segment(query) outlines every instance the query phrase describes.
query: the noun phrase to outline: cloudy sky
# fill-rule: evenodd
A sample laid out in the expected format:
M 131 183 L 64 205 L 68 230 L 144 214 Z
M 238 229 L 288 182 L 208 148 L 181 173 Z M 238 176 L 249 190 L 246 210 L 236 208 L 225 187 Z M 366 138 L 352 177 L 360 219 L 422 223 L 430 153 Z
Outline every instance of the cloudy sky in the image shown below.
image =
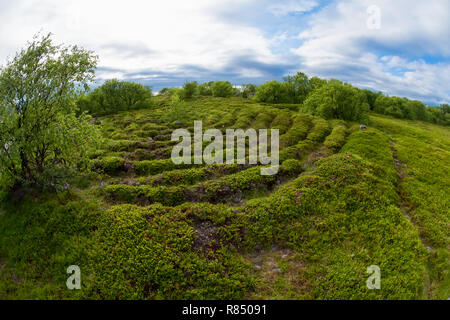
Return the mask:
M 38 32 L 53 32 L 55 41 L 67 44 L 78 44 L 97 53 L 100 58 L 97 74 L 98 82 L 111 78 L 132 80 L 151 85 L 156 91 L 166 86 L 180 86 L 186 81 L 228 80 L 236 85 L 249 82 L 259 84 L 269 80 L 281 80 L 284 75 L 302 71 L 312 76 L 340 79 L 360 87 L 382 91 L 387 94 L 419 99 L 430 104 L 450 103 L 450 0 L 444 0 L 249 0 L 166 0 L 162 1 L 70 0 L 0 0 L 0 64 L 2 64 Z

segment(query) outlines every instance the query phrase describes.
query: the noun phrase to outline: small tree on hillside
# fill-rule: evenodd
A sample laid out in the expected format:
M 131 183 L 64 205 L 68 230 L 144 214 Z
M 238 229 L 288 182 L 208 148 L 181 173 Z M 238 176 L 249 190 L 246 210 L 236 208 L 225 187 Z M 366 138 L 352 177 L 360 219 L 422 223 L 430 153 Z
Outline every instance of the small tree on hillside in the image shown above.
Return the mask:
M 310 91 L 310 85 L 308 76 L 302 72 L 298 72 L 295 76 L 285 76 L 284 80 L 288 88 L 289 102 L 296 103 L 303 103 L 307 96 Z
M 3 184 L 7 182 L 10 187 L 22 185 L 43 185 L 60 180 L 63 170 L 79 165 L 89 149 L 98 139 L 98 131 L 84 113 L 77 117 L 74 98 L 79 92 L 87 89 L 87 84 L 93 79 L 97 58 L 93 53 L 75 46 L 67 47 L 52 44 L 51 35 L 40 37 L 36 35 L 27 48 L 21 50 L 5 67 L 0 69 L 0 173 Z
M 234 89 L 231 83 L 227 81 L 216 81 L 212 86 L 212 92 L 213 96 L 218 97 L 231 97 L 234 93 Z
M 186 82 L 183 87 L 184 91 L 183 92 L 183 98 L 184 98 L 188 99 L 193 97 L 197 92 L 198 85 L 196 81 L 192 81 L 194 82 Z
M 410 114 L 412 115 L 412 119 L 417 120 L 421 120 L 426 121 L 427 119 L 426 106 L 423 102 L 416 100 L 408 100 L 410 101 L 406 101 L 406 108 L 410 110 Z
M 147 99 L 151 99 L 152 95 L 151 87 L 140 85 L 142 84 L 125 81 L 120 81 L 116 79 L 108 80 L 106 82 L 94 90 L 86 97 L 88 101 L 80 101 L 79 104 L 83 111 L 87 111 L 93 114 L 104 115 L 114 113 L 121 111 L 133 109 L 137 103 L 141 103 Z
M 215 83 L 212 81 L 208 82 L 206 82 L 201 84 L 198 86 L 199 94 L 203 96 L 211 96 L 212 94 L 212 85 Z
M 326 84 L 327 84 L 327 80 L 319 78 L 320 77 L 313 77 L 309 79 L 309 81 L 310 93 L 316 89 Z
M 276 103 L 285 103 L 289 102 L 289 94 L 288 87 L 286 83 L 280 82 L 274 80 L 265 83 L 257 87 L 255 94 L 254 99 L 259 102 Z
M 314 114 L 322 117 L 326 119 L 341 119 L 351 121 L 365 121 L 367 116 L 366 113 L 369 109 L 369 108 L 365 94 L 358 89 L 350 85 L 337 80 L 332 79 L 322 86 L 314 90 L 307 98 L 304 103 L 305 108 Z

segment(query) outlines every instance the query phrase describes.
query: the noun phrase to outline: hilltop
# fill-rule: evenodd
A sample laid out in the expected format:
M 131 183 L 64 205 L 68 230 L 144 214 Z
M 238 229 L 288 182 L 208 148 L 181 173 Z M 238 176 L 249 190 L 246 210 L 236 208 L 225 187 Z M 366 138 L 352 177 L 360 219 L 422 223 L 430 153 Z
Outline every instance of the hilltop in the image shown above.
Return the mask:
M 88 165 L 91 171 L 70 181 L 70 185 L 56 193 L 30 190 L 4 198 L 0 216 L 0 298 L 170 299 L 447 299 L 450 294 L 449 271 L 449 242 L 450 128 L 417 120 L 398 119 L 370 112 L 367 116 L 367 130 L 360 130 L 360 122 L 323 118 L 303 111 L 300 104 L 261 103 L 239 97 L 193 97 L 174 104 L 168 96 L 157 96 L 150 107 L 100 116 L 94 120 L 103 138 L 101 147 L 90 155 Z M 175 165 L 170 158 L 172 148 L 171 133 L 179 127 L 192 131 L 194 120 L 203 120 L 203 129 L 250 128 L 258 129 L 271 128 L 280 130 L 280 171 L 274 176 L 260 176 L 260 166 L 231 164 L 217 165 Z M 79 265 L 82 273 L 82 290 L 66 290 L 66 270 L 69 265 Z M 366 285 L 368 266 L 379 266 L 381 273 L 381 290 L 369 290 Z

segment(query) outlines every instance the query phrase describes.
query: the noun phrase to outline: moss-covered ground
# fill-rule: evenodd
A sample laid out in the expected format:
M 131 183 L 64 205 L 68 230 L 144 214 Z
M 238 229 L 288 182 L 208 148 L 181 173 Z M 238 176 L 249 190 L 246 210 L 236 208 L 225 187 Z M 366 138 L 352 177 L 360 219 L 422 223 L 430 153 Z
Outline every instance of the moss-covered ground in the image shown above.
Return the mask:
M 247 99 L 200 97 L 172 107 L 165 97 L 158 97 L 154 108 L 120 113 L 98 119 L 105 137 L 102 149 L 92 154 L 89 163 L 92 172 L 74 179 L 69 190 L 55 194 L 44 194 L 30 191 L 20 196 L 4 196 L 0 213 L 0 299 L 343 299 L 447 299 L 450 295 L 449 269 L 450 145 L 450 129 L 427 123 L 395 119 L 373 114 L 367 130 L 359 130 L 359 124 L 333 120 L 329 121 L 296 111 L 296 107 L 261 105 Z M 171 133 L 175 128 L 185 128 L 193 132 L 193 120 L 203 120 L 203 129 L 251 128 L 260 129 L 275 128 L 280 130 L 280 170 L 275 176 L 261 176 L 260 166 L 231 164 L 216 165 L 175 165 L 170 158 L 172 148 Z M 82 276 L 82 290 L 66 289 L 66 268 L 71 265 L 79 265 Z M 378 265 L 381 271 L 381 290 L 367 288 L 367 267 Z

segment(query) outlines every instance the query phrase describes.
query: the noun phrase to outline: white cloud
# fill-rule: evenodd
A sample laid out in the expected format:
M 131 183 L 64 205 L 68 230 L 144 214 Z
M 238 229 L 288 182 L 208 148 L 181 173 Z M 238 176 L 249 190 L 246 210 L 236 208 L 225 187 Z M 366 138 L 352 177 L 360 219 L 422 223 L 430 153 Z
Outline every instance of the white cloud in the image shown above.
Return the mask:
M 310 11 L 319 5 L 318 1 L 312 0 L 290 0 L 286 1 L 279 1 L 275 4 L 269 5 L 267 10 L 275 15 L 280 16 L 285 15 L 291 13 L 302 13 Z
M 309 22 L 310 27 L 299 34 L 299 38 L 304 41 L 300 47 L 291 51 L 299 57 L 304 71 L 326 77 L 334 77 L 392 94 L 424 99 L 431 102 L 449 101 L 450 95 L 448 87 L 450 62 L 435 64 L 426 63 L 422 58 L 429 56 L 449 57 L 450 53 L 449 41 L 450 35 L 448 18 L 449 4 L 447 0 L 416 1 L 406 0 L 389 1 L 385 0 L 348 0 L 326 8 L 313 16 Z M 367 27 L 368 14 L 367 9 L 371 4 L 380 7 L 381 20 L 380 29 L 371 29 Z
M 12 7 L 0 13 L 1 28 L 0 37 L 2 44 L 0 59 L 5 58 L 7 53 L 15 52 L 39 30 L 50 31 L 55 34 L 55 40 L 67 43 L 76 43 L 93 50 L 100 56 L 100 66 L 105 68 L 120 69 L 135 72 L 146 70 L 165 72 L 173 72 L 186 65 L 190 65 L 215 71 L 219 71 L 226 66 L 230 60 L 241 55 L 251 56 L 257 61 L 263 63 L 277 63 L 277 57 L 271 53 L 268 41 L 258 28 L 233 24 L 217 18 L 215 14 L 223 7 L 236 5 L 236 1 L 228 0 L 217 3 L 206 0 L 193 2 L 172 0 L 153 2 L 132 0 L 126 1 L 110 1 L 72 0 L 68 1 L 48 0 L 19 1 Z
M 80 45 L 95 52 L 101 57 L 97 77 L 103 79 L 113 77 L 122 78 L 131 76 L 135 79 L 169 82 L 174 78 L 179 80 L 218 77 L 229 74 L 257 81 L 270 80 L 292 67 L 291 73 L 300 70 L 312 75 L 338 78 L 358 85 L 383 91 L 393 95 L 402 95 L 434 102 L 449 101 L 449 59 L 450 53 L 449 0 L 343 0 L 321 7 L 318 0 L 284 0 L 275 2 L 267 0 L 200 0 L 192 2 L 182 0 L 148 1 L 129 0 L 125 2 L 116 0 L 17 0 L 0 3 L 0 65 L 4 63 L 6 56 L 11 55 L 23 46 L 39 30 L 55 33 L 55 42 Z M 381 15 L 380 29 L 367 29 L 367 8 L 371 5 L 379 6 Z M 427 56 L 435 56 L 440 63 L 431 64 L 425 61 Z M 294 41 L 302 42 L 297 48 L 289 49 Z M 307 24 L 307 28 L 298 33 L 299 27 Z M 297 40 L 291 37 L 298 31 Z

